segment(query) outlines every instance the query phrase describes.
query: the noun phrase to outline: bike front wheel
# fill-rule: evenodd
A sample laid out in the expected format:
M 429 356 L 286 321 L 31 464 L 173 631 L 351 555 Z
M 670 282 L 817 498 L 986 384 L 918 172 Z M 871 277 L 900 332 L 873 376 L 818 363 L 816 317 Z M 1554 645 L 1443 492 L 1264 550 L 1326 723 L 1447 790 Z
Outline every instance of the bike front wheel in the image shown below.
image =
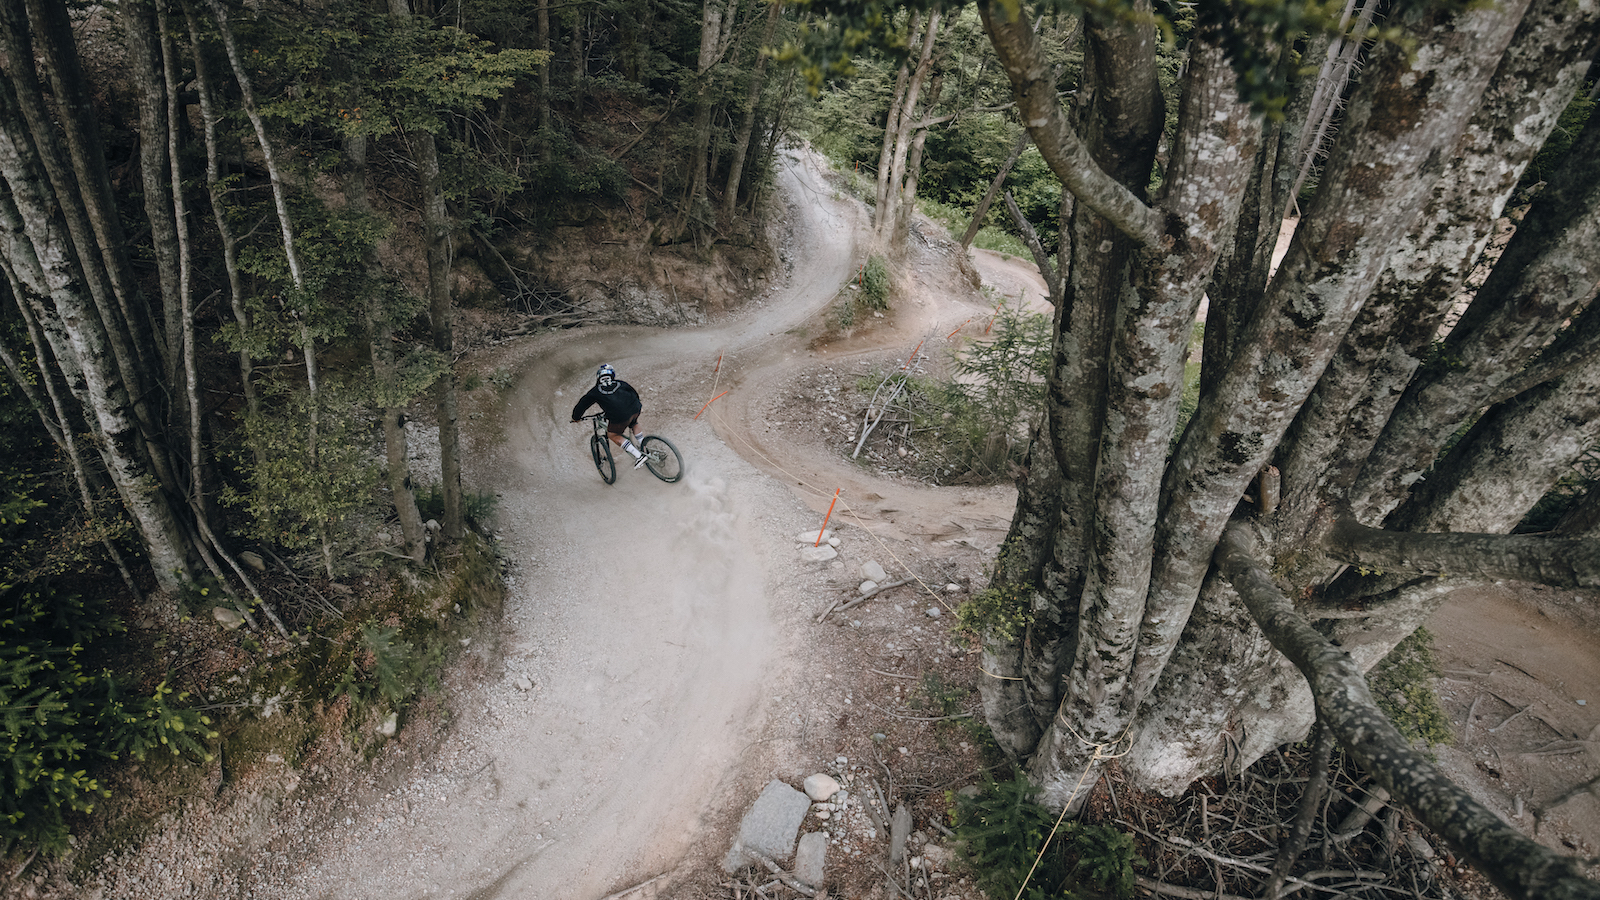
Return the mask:
M 616 476 L 615 462 L 609 446 L 609 441 L 599 434 L 591 436 L 590 447 L 593 460 L 603 480 L 607 484 L 614 483 Z
M 642 439 L 641 450 L 645 457 L 647 467 L 651 473 L 664 482 L 675 483 L 681 479 L 684 467 L 681 455 L 675 446 L 668 440 L 658 436 L 650 435 Z

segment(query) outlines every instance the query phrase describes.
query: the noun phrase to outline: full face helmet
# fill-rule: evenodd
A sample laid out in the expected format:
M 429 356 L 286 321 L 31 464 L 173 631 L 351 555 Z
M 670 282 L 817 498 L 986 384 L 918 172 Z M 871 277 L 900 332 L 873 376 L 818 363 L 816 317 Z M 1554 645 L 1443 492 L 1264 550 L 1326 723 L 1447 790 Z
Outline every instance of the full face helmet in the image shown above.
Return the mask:
M 596 376 L 598 390 L 604 394 L 609 394 L 615 391 L 616 385 L 615 368 L 609 364 L 603 364 L 597 369 Z

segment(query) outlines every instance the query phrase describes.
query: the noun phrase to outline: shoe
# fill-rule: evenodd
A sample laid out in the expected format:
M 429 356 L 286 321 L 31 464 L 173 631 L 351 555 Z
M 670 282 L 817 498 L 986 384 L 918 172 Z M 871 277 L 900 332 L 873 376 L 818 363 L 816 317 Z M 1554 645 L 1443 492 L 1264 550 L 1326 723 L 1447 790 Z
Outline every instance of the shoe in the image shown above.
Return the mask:
M 645 466 L 649 458 L 641 454 L 636 461 L 633 468 L 637 469 Z

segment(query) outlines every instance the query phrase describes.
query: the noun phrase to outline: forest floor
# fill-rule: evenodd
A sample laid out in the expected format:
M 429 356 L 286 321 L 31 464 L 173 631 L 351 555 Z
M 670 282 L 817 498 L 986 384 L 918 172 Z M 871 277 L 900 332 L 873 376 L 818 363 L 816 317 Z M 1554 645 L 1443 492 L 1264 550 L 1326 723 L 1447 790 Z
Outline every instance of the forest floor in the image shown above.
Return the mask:
M 952 629 L 954 607 L 984 583 L 1015 501 L 1010 486 L 932 487 L 907 471 L 920 449 L 913 442 L 879 443 L 858 462 L 848 458 L 871 379 L 928 347 L 935 366 L 948 348 L 984 326 L 1000 296 L 1040 306 L 1044 289 L 1031 263 L 976 250 L 973 262 L 989 292 L 978 289 L 949 240 L 915 234 L 892 310 L 846 331 L 828 324 L 828 307 L 863 262 L 865 211 L 835 189 L 815 158 L 797 153 L 780 175 L 788 210 L 773 226 L 782 264 L 770 290 L 721 324 L 686 331 L 607 326 L 515 339 L 470 354 L 464 365 L 509 389 L 477 391 L 467 403 L 469 483 L 498 497 L 494 534 L 509 565 L 510 591 L 489 664 L 451 675 L 439 713 L 412 721 L 372 763 L 283 775 L 306 787 L 230 831 L 186 812 L 79 891 L 84 900 L 186 897 L 610 900 L 710 900 L 739 896 L 720 864 L 746 809 L 773 778 L 798 788 L 811 773 L 830 772 L 852 795 L 850 803 L 809 813 L 803 830 L 829 833 L 829 896 L 866 900 L 896 896 L 881 868 L 885 834 L 860 799 L 878 791 L 913 814 L 908 856 L 925 863 L 919 883 L 901 877 L 918 900 L 981 900 L 944 845 L 946 793 L 976 781 L 990 764 L 973 723 L 978 656 Z M 1600 654 L 1596 649 L 1595 597 L 1506 586 L 1461 592 L 1431 624 L 1444 671 L 1440 690 L 1459 737 L 1439 758 L 1484 800 L 1530 831 L 1534 810 L 1600 770 Z M 602 484 L 586 454 L 588 427 L 567 421 L 598 363 L 609 362 L 644 395 L 644 430 L 672 438 L 688 462 L 684 481 L 668 485 L 623 465 L 613 486 Z M 1540 839 L 1591 856 L 1600 853 L 1600 798 L 1581 794 L 1543 816 Z M 828 610 L 855 597 L 868 561 L 909 582 L 842 612 Z M 797 536 L 816 531 L 830 511 L 838 558 L 803 562 Z M 13 883 L 11 896 L 72 896 Z

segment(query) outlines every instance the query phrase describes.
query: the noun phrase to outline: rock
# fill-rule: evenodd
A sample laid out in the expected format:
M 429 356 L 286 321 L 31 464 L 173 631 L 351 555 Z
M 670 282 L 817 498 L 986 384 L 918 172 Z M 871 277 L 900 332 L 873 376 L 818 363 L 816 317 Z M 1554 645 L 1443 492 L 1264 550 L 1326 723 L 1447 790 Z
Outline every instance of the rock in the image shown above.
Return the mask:
M 442 527 L 436 519 L 429 519 L 424 524 L 426 531 L 438 533 Z
M 374 534 L 374 539 L 376 543 L 382 546 L 387 546 L 392 544 L 396 541 L 394 537 L 390 532 L 384 531 L 379 531 Z
M 843 543 L 838 537 L 830 537 L 824 543 L 831 547 L 837 548 Z
M 797 835 L 810 806 L 810 799 L 804 794 L 775 779 L 767 785 L 741 821 L 737 835 L 722 863 L 724 871 L 731 874 L 755 859 L 749 854 L 760 854 L 774 861 L 786 860 L 793 854 Z
M 837 550 L 830 546 L 825 545 L 818 547 L 802 546 L 799 553 L 802 562 L 826 562 L 838 556 Z
M 814 814 L 817 819 L 825 821 L 831 817 L 831 811 L 824 809 L 817 809 Z
M 825 868 L 828 840 L 825 832 L 811 832 L 800 837 L 795 859 L 794 874 L 796 879 L 813 888 L 821 888 L 825 879 Z
M 396 734 L 398 725 L 398 714 L 395 712 L 391 712 L 376 729 L 377 733 L 385 737 L 392 737 Z
M 931 606 L 925 612 L 927 617 L 936 619 L 942 617 L 943 611 L 939 606 Z
M 859 594 L 866 595 L 877 589 L 878 583 L 871 580 L 865 580 L 859 585 Z
M 929 843 L 923 849 L 922 854 L 929 867 L 936 870 L 947 870 L 955 859 L 955 854 L 949 849 L 939 844 Z
M 961 591 L 961 586 L 958 584 L 950 583 L 945 585 L 945 591 L 953 593 Z
M 883 567 L 875 561 L 869 561 L 861 566 L 861 574 L 865 579 L 880 583 L 887 581 L 887 574 Z
M 266 566 L 264 558 L 259 554 L 252 551 L 243 551 L 238 554 L 239 560 L 253 569 L 257 571 L 266 571 Z
M 218 606 L 213 608 L 212 613 L 213 618 L 226 630 L 230 631 L 239 629 L 245 622 L 244 618 L 238 611 L 224 607 Z
M 807 777 L 804 782 L 803 787 L 805 793 L 813 802 L 823 802 L 827 801 L 840 791 L 841 787 L 837 780 L 828 774 L 818 773 Z
M 795 538 L 797 542 L 810 545 L 814 545 L 819 542 L 819 532 L 814 530 L 799 533 Z M 830 530 L 822 530 L 820 534 L 821 539 L 820 542 L 826 544 L 834 539 L 834 533 Z
M 531 679 L 526 674 L 519 674 L 514 680 L 514 684 L 519 690 L 526 691 L 530 691 L 533 686 Z

